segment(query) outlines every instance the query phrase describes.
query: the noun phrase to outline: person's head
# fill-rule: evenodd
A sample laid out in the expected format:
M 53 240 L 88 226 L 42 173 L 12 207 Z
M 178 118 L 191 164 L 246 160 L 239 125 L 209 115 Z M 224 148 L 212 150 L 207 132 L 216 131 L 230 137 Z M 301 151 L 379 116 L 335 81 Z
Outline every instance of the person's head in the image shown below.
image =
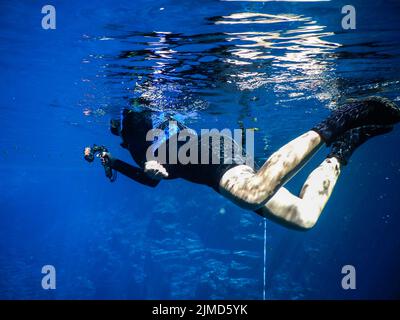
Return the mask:
M 152 116 L 153 112 L 147 109 L 136 111 L 128 109 L 124 109 L 122 112 L 122 120 L 121 129 L 129 135 L 133 136 L 137 136 L 138 138 L 145 137 L 148 131 L 153 128 L 152 121 Z
M 141 166 L 146 160 L 146 149 L 150 146 L 152 142 L 146 140 L 146 136 L 149 130 L 153 129 L 152 120 L 152 111 L 148 110 L 143 110 L 138 112 L 128 109 L 124 109 L 121 114 L 122 116 L 120 125 L 119 134 L 121 137 L 125 146 L 127 146 L 135 161 Z M 114 122 L 114 126 L 116 126 L 118 122 Z M 116 132 L 116 129 L 111 129 L 112 131 Z
M 121 119 L 112 119 L 110 122 L 110 130 L 113 135 L 120 136 L 127 143 L 131 145 L 140 144 L 146 143 L 146 136 L 149 130 L 153 129 L 152 120 L 152 111 L 148 110 L 134 111 L 130 109 L 123 109 L 121 113 Z
M 120 134 L 121 126 L 121 121 L 118 119 L 112 119 L 110 122 L 110 129 L 111 133 L 117 136 L 121 135 Z

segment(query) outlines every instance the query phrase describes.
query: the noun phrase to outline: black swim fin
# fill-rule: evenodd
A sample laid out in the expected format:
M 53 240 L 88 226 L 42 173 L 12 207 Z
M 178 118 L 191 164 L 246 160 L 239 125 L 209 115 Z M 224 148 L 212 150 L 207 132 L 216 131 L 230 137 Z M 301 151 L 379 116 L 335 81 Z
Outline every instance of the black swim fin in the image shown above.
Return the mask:
M 337 158 L 342 165 L 346 165 L 354 151 L 361 145 L 369 139 L 375 136 L 384 134 L 389 132 L 393 130 L 393 126 L 385 126 L 369 125 L 371 126 L 366 126 L 352 129 L 348 131 L 343 135 L 333 142 L 330 154 L 329 153 L 328 158 L 334 157 Z
M 317 132 L 328 146 L 339 137 L 349 130 L 355 128 L 370 125 L 378 125 L 385 126 L 392 125 L 400 121 L 400 109 L 396 104 L 385 98 L 379 97 L 370 97 L 362 100 L 352 100 L 347 104 L 332 112 L 330 116 L 312 129 L 312 130 Z

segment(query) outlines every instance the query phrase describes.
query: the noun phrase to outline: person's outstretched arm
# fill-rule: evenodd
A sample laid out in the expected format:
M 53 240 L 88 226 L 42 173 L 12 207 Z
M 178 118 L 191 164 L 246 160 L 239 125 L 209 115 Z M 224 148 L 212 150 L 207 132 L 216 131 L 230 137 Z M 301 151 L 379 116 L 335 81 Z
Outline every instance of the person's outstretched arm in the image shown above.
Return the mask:
M 121 160 L 114 158 L 110 157 L 109 159 L 112 170 L 113 169 L 128 177 L 137 182 L 150 187 L 154 187 L 158 185 L 160 181 L 160 180 L 153 179 L 148 176 L 143 169 L 133 166 Z

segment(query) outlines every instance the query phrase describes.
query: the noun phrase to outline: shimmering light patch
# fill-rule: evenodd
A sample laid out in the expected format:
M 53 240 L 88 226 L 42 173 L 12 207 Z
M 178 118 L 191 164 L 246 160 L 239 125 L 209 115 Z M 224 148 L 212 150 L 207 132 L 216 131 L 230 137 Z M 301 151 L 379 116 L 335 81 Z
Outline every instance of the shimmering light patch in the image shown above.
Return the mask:
M 236 65 L 250 65 L 253 63 L 244 61 L 233 59 L 226 59 L 225 62 Z
M 215 21 L 215 24 L 265 24 L 286 22 L 308 20 L 301 17 L 302 16 L 288 14 L 278 15 L 259 13 L 244 12 L 242 13 L 235 13 L 228 16 L 222 16 L 222 20 Z
M 137 104 L 144 104 L 155 110 L 180 110 L 186 112 L 193 109 L 200 110 L 207 108 L 211 105 L 218 105 L 225 100 L 223 90 L 216 94 L 218 87 L 230 90 L 233 85 L 237 91 L 255 91 L 259 89 L 270 90 L 280 95 L 280 101 L 305 99 L 310 96 L 326 100 L 337 91 L 330 75 L 335 67 L 335 51 L 340 45 L 329 40 L 334 34 L 310 16 L 285 12 L 273 14 L 253 11 L 254 12 L 227 12 L 222 17 L 217 15 L 209 18 L 217 30 L 204 34 L 181 34 L 162 31 L 143 33 L 138 32 L 122 36 L 123 40 L 132 43 L 135 48 L 121 53 L 119 59 L 108 69 L 114 79 L 122 79 L 127 82 L 134 81 L 128 90 L 134 95 L 133 101 Z M 320 94 L 324 89 L 332 94 Z
M 225 62 L 240 65 L 249 61 L 269 61 L 272 67 L 268 73 L 254 73 L 231 74 L 239 90 L 252 90 L 269 85 L 273 86 L 275 92 L 287 93 L 289 99 L 297 99 L 303 96 L 300 92 L 306 90 L 314 92 L 327 85 L 323 82 L 329 81 L 325 74 L 333 69 L 329 54 L 341 45 L 325 39 L 335 34 L 325 31 L 325 26 L 319 25 L 310 17 L 282 15 L 277 15 L 272 18 L 268 15 L 269 21 L 292 22 L 300 23 L 294 29 L 292 24 L 290 29 L 279 29 L 267 32 L 242 32 L 226 33 L 228 41 L 238 43 L 229 52 L 238 59 L 226 59 Z M 255 17 L 266 16 L 252 13 L 247 15 L 229 15 L 232 21 L 243 19 L 247 20 Z M 291 86 L 281 86 L 280 83 L 291 83 Z M 317 98 L 326 96 L 315 94 Z M 276 17 L 285 17 L 280 19 Z
M 239 89 L 243 91 L 244 90 L 254 90 L 268 83 L 268 79 L 267 75 L 263 72 L 245 72 L 240 74 L 234 75 L 231 77 L 236 78 L 236 82 Z

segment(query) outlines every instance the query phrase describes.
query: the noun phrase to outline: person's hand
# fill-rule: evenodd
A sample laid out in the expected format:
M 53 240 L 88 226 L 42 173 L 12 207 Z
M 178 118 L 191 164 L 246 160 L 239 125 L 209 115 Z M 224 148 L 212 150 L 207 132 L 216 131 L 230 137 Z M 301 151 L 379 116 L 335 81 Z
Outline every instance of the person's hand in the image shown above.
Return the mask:
M 93 162 L 94 158 L 94 156 L 93 156 L 91 147 L 85 147 L 84 152 L 84 158 L 88 163 Z
M 91 148 L 89 147 L 85 147 L 84 152 L 84 156 L 86 157 L 90 156 L 91 152 Z
M 156 180 L 160 180 L 168 177 L 168 172 L 167 172 L 165 167 L 163 166 L 158 162 L 154 160 L 153 160 L 146 162 L 144 168 L 144 172 L 151 178 Z
M 101 158 L 101 163 L 104 165 L 108 163 L 109 159 L 111 158 L 111 154 L 107 152 L 102 152 L 99 154 L 100 160 Z

